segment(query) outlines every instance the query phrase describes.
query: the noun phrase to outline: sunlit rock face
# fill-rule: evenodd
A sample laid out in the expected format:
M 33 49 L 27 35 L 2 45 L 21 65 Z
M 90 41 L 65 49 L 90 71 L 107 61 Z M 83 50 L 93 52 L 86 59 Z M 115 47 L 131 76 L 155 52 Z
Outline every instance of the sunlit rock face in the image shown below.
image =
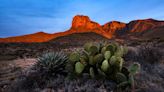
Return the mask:
M 66 32 L 61 32 L 52 34 L 48 34 L 43 32 L 40 32 L 32 34 L 20 36 L 5 38 L 0 38 L 0 42 L 45 42 L 58 37 L 64 36 L 75 33 L 93 32 L 101 35 L 107 38 L 111 39 L 112 37 L 114 38 L 116 34 L 122 35 L 126 35 L 128 33 L 132 33 L 139 32 L 137 33 L 146 32 L 144 31 L 149 32 L 149 29 L 152 33 L 159 28 L 162 30 L 164 29 L 160 27 L 164 27 L 164 21 L 160 21 L 152 19 L 136 20 L 130 22 L 126 24 L 127 23 L 124 23 L 116 21 L 112 21 L 107 23 L 103 25 L 98 24 L 98 23 L 91 20 L 88 16 L 80 15 L 78 15 L 74 16 L 72 21 L 72 25 L 69 30 L 65 31 Z
M 87 23 L 91 21 L 90 20 L 88 16 L 78 15 L 77 15 L 73 18 L 72 23 L 72 28 L 77 28 L 84 27 L 82 28 L 86 27 Z
M 125 27 L 126 27 L 126 24 L 121 22 L 115 21 L 111 21 L 113 22 L 109 22 L 103 25 L 102 27 L 105 32 L 113 34 L 116 32 L 114 31 L 121 30 Z
M 152 30 L 154 28 L 164 26 L 164 21 L 160 21 L 152 19 L 146 19 L 142 20 L 136 20 L 132 21 L 127 24 L 126 29 L 128 32 L 141 32 L 149 30 Z
M 78 32 L 79 31 L 91 31 L 96 29 L 100 29 L 101 27 L 98 23 L 91 21 L 89 17 L 87 16 L 79 15 L 77 15 L 73 18 L 71 30 L 74 30 Z
M 111 38 L 112 36 L 112 35 L 104 31 L 101 25 L 91 20 L 90 19 L 88 16 L 81 15 L 77 15 L 73 18 L 72 22 L 72 26 L 69 31 L 72 32 L 76 32 L 80 33 L 85 32 L 94 32 L 99 34 L 107 38 Z
M 72 27 L 71 27 L 70 31 L 79 32 L 95 32 L 104 36 L 108 38 L 111 38 L 115 32 L 116 30 L 120 30 L 124 28 L 126 25 L 126 24 L 121 22 L 115 21 L 110 22 L 105 24 L 101 26 L 101 25 L 91 20 L 90 19 L 88 16 L 80 15 L 76 15 L 73 19 L 72 23 Z

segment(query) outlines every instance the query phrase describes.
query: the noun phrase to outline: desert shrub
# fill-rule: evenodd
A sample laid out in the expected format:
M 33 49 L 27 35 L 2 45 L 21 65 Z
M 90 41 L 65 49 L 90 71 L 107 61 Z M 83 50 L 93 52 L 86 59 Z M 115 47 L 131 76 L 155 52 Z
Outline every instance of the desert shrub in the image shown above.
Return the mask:
M 99 80 L 91 79 L 87 78 L 89 79 L 84 78 L 84 77 L 72 80 L 66 79 L 62 77 L 59 77 L 55 80 L 51 81 L 50 86 L 48 86 L 52 88 L 56 91 L 54 92 L 59 92 L 58 90 L 60 89 L 61 91 L 61 89 L 65 91 L 63 92 L 109 92 L 113 90 L 114 90 L 115 86 L 116 88 L 116 83 L 112 81 L 103 79 Z
M 22 79 L 21 81 L 17 81 L 17 83 L 13 84 L 9 91 L 4 91 L 7 92 L 43 92 L 44 89 L 48 88 L 52 89 L 56 92 L 62 91 L 67 92 L 105 92 L 103 91 L 108 92 L 114 90 L 116 86 L 117 86 L 115 82 L 108 80 L 104 79 L 98 80 L 92 79 L 80 78 L 73 80 L 68 79 L 64 76 L 60 75 L 53 79 L 45 81 L 42 79 L 41 78 L 39 82 L 39 78 L 36 77 L 40 77 L 36 74 L 32 75 L 31 75 L 27 78 Z
M 56 76 L 58 74 L 64 74 L 66 73 L 65 68 L 66 63 L 67 65 L 68 59 L 67 55 L 66 55 L 62 52 L 49 52 L 47 53 L 46 53 L 42 55 L 38 58 L 38 61 L 36 65 L 36 69 L 41 72 L 45 75 L 49 77 L 52 76 Z
M 160 62 L 162 59 L 163 53 L 162 48 L 161 48 L 156 45 L 158 43 L 147 42 L 145 43 L 144 43 L 137 47 L 129 47 L 130 49 L 129 48 L 128 52 L 124 57 L 125 60 L 128 61 L 138 62 L 142 64 L 143 65 L 150 64 L 152 66 L 151 64 L 155 64 Z
M 139 58 L 138 62 L 139 61 L 142 63 L 148 63 L 152 64 L 159 63 L 163 55 L 161 50 L 160 52 L 160 49 L 156 46 L 154 45 L 156 44 L 150 43 L 146 43 L 142 45 L 138 48 L 138 60 Z
M 31 72 L 28 74 L 23 74 L 16 79 L 11 85 L 9 88 L 7 88 L 5 92 L 36 92 L 34 90 L 37 88 L 44 88 L 44 87 L 46 84 L 47 79 L 46 81 L 43 77 L 42 79 L 42 74 L 40 72 L 34 71 L 32 72 Z
M 139 64 L 133 64 L 129 69 L 123 65 L 124 61 L 123 57 L 127 52 L 128 51 L 127 47 L 119 45 L 118 43 L 87 43 L 84 45 L 84 49 L 83 53 L 75 52 L 71 53 L 69 59 L 71 61 L 70 63 L 72 64 L 73 68 L 72 68 L 74 75 L 80 76 L 86 73 L 88 73 L 89 74 L 91 78 L 104 78 L 109 79 L 115 81 L 118 85 L 119 89 L 120 87 L 124 87 L 130 85 L 133 87 L 134 87 L 134 76 L 137 72 L 140 66 Z
M 127 50 L 124 46 L 120 46 L 119 44 L 115 43 L 87 43 L 84 47 L 84 51 L 82 51 L 75 53 L 76 52 L 71 53 L 69 58 L 70 62 L 68 62 L 68 56 L 61 52 L 49 52 L 44 54 L 39 57 L 35 67 L 34 66 L 34 71 L 32 71 L 23 77 L 18 79 L 20 80 L 19 81 L 13 85 L 10 92 L 42 92 L 42 90 L 46 88 L 50 88 L 57 92 L 61 90 L 72 92 L 76 91 L 77 92 L 97 92 L 108 91 L 112 91 L 116 89 L 126 89 L 130 87 L 134 88 L 134 76 L 138 70 L 139 68 L 139 64 L 134 64 L 129 68 L 125 67 L 123 61 L 124 63 L 124 59 L 122 57 L 126 54 Z M 69 72 L 67 72 L 76 76 L 76 79 L 71 80 L 67 77 L 64 75 L 68 68 Z M 66 65 L 67 69 L 65 69 Z M 117 91 L 120 92 L 122 91 Z
M 124 54 L 124 59 L 127 63 L 128 61 L 137 62 L 138 60 L 138 55 L 135 49 L 135 47 L 130 47 L 128 48 L 128 52 L 125 56 Z

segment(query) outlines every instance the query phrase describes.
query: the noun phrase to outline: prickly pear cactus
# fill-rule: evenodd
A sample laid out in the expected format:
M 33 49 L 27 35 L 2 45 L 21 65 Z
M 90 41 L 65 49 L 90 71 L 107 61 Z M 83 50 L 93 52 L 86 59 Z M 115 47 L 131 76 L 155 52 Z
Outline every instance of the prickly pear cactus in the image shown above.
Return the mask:
M 119 88 L 122 87 L 129 85 L 131 86 L 131 90 L 134 91 L 135 89 L 134 85 L 135 86 L 134 80 L 135 82 L 134 78 L 136 73 L 138 73 L 140 69 L 140 64 L 136 63 L 132 64 L 134 65 L 131 65 L 129 69 L 128 69 L 124 67 L 123 66 L 122 72 L 127 75 L 124 75 L 128 77 L 127 80 L 128 81 L 120 81 L 118 85 Z M 119 79 L 121 79 L 120 77 Z M 118 79 L 117 78 L 117 80 L 118 80 Z
M 75 66 L 75 70 L 77 74 L 81 74 L 82 73 L 84 69 L 84 65 L 80 62 L 76 62 Z
M 105 72 L 107 72 L 109 68 L 109 64 L 107 60 L 105 60 L 102 62 L 101 69 Z
M 102 54 L 98 54 L 93 57 L 93 61 L 96 65 L 96 63 L 101 63 L 104 59 L 104 58 Z
M 80 55 L 77 53 L 71 53 L 69 59 L 70 61 L 75 62 L 80 60 Z
M 114 65 L 117 60 L 117 57 L 116 56 L 112 56 L 110 59 L 110 64 L 113 65 Z
M 116 76 L 116 80 L 119 84 L 120 83 L 127 81 L 127 77 L 122 73 L 117 73 Z
M 92 55 L 96 55 L 94 54 L 98 53 L 98 47 L 95 46 L 91 46 L 89 49 L 89 54 Z
M 134 75 L 139 72 L 140 68 L 140 64 L 136 63 L 134 63 L 131 67 L 130 65 L 129 71 L 131 75 Z
M 106 47 L 106 51 L 110 51 L 112 56 L 113 55 L 114 55 L 115 52 L 117 47 L 113 44 L 108 44 Z
M 109 60 L 111 56 L 111 52 L 110 51 L 106 51 L 104 55 L 105 59 L 108 60 Z
M 94 70 L 91 66 L 89 71 L 90 73 L 90 75 L 93 79 L 95 76 Z
M 118 87 L 126 86 L 130 84 L 130 85 L 134 86 L 134 75 L 139 71 L 140 67 L 141 66 L 137 63 L 133 64 L 128 70 L 128 68 L 124 66 L 124 61 L 123 57 L 128 51 L 128 50 L 127 46 L 123 46 L 118 44 L 119 43 L 106 43 L 108 42 L 97 44 L 99 43 L 93 43 L 89 42 L 91 43 L 87 43 L 84 45 L 84 49 L 83 52 L 79 54 L 74 52 L 70 54 L 69 60 L 71 61 L 72 66 L 74 66 L 74 70 L 77 75 L 81 75 L 83 73 L 88 73 L 92 79 L 98 76 L 100 77 L 101 76 L 105 78 L 110 79 L 114 81 L 116 81 L 117 84 L 118 82 Z
M 138 64 L 133 64 L 129 69 L 124 66 L 124 61 L 123 56 L 128 52 L 128 48 L 125 46 L 120 45 L 117 43 L 99 43 L 101 44 L 95 43 L 93 43 L 89 42 L 91 43 L 87 43 L 84 45 L 84 49 L 82 53 L 74 53 L 70 54 L 69 60 L 71 61 L 74 67 L 74 72 L 75 70 L 76 74 L 80 75 L 83 73 L 87 73 L 92 77 L 90 78 L 94 78 L 98 76 L 102 76 L 108 79 L 110 79 L 115 81 L 120 85 L 118 86 L 124 85 L 129 83 L 130 84 L 132 83 L 133 85 L 134 77 L 134 76 L 138 71 L 140 67 L 140 65 Z
M 91 43 L 86 43 L 84 46 L 84 50 L 88 52 L 89 52 L 90 48 L 93 44 L 94 43 L 89 42 Z
M 83 70 L 85 70 L 85 72 L 89 72 L 91 75 L 91 71 L 96 71 L 98 72 L 94 72 L 105 76 L 111 76 L 109 75 L 116 76 L 114 75 L 118 73 L 116 72 L 121 72 L 123 65 L 123 61 L 124 61 L 122 57 L 126 52 L 127 54 L 127 48 L 125 48 L 117 43 L 106 43 L 108 42 L 102 43 L 93 43 L 89 42 L 91 43 L 87 43 L 84 45 L 84 49 L 83 53 L 79 54 L 80 53 L 74 53 L 70 54 L 70 59 L 71 63 L 72 61 L 75 66 L 75 71 L 78 73 L 82 73 L 81 70 L 80 72 L 81 68 L 79 69 L 77 68 L 80 67 L 82 67 L 82 71 Z M 94 74 L 96 75 L 98 74 Z M 93 68 L 90 68 L 91 67 Z

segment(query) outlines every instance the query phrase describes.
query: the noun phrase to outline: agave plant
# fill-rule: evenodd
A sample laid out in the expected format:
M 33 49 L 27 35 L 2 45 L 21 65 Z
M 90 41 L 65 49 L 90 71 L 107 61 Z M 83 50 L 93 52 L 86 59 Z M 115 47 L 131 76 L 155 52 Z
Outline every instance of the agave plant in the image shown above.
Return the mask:
M 44 72 L 49 75 L 55 76 L 57 74 L 61 74 L 65 72 L 65 65 L 67 64 L 68 60 L 67 54 L 66 56 L 63 52 L 49 52 L 47 53 L 46 53 L 40 56 L 37 61 L 37 69 L 38 67 L 40 71 Z

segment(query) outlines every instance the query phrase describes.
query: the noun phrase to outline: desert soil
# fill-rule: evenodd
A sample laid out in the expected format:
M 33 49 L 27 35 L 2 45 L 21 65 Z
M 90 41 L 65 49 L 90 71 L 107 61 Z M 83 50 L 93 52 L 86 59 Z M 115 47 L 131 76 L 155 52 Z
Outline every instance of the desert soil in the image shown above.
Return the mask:
M 30 68 L 36 63 L 36 59 L 35 58 L 32 58 L 28 59 L 19 59 L 7 61 L 0 61 L 0 92 L 3 92 L 3 89 L 10 85 L 20 74 L 26 71 Z

